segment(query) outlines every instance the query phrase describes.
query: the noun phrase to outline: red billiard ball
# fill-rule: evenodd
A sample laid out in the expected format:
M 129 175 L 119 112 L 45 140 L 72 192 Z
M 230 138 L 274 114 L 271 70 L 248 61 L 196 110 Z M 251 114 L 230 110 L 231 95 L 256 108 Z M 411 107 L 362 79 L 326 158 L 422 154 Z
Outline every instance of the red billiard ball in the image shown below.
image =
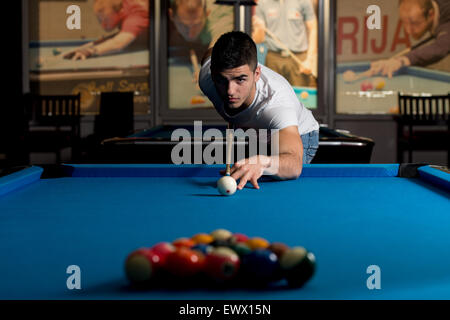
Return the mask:
M 240 233 L 234 233 L 230 239 L 229 240 L 231 244 L 234 244 L 242 242 L 246 243 L 245 242 L 250 238 L 247 235 Z
M 161 261 L 159 255 L 154 252 L 148 248 L 140 248 L 130 253 L 126 259 L 125 264 L 125 272 L 128 279 L 131 283 L 136 284 L 142 284 L 148 282 L 155 277 L 155 275 L 161 267 Z
M 205 256 L 201 252 L 184 247 L 179 247 L 173 252 L 168 255 L 165 267 L 172 275 L 179 277 L 190 277 L 196 275 L 203 270 L 205 262 Z
M 285 252 L 282 257 L 280 263 L 281 268 L 287 281 L 289 286 L 294 287 L 300 287 L 304 285 L 313 275 L 315 271 L 316 265 L 316 261 L 315 257 L 313 253 L 309 252 L 303 247 L 293 247 Z
M 235 252 L 229 248 L 223 247 L 218 247 L 213 250 L 207 254 L 205 264 L 205 273 L 212 279 L 216 282 L 221 283 L 231 280 L 238 274 L 240 263 L 240 259 L 236 252 Z
M 168 255 L 176 250 L 176 247 L 170 243 L 168 242 L 161 242 L 159 243 L 158 243 L 152 247 L 151 246 L 151 251 L 155 253 L 159 256 L 161 261 L 161 265 L 163 265 L 166 263 L 167 257 Z
M 368 81 L 363 81 L 360 85 L 360 90 L 363 91 L 369 91 L 373 89 L 373 85 L 372 82 Z

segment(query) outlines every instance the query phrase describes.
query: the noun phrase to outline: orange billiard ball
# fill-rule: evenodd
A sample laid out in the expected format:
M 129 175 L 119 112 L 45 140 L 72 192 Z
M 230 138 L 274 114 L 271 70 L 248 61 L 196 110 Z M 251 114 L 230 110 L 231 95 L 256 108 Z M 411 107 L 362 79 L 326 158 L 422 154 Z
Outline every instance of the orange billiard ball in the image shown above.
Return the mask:
M 259 237 L 253 237 L 246 241 L 246 244 L 253 250 L 260 249 L 264 249 L 268 248 L 270 244 L 266 239 Z

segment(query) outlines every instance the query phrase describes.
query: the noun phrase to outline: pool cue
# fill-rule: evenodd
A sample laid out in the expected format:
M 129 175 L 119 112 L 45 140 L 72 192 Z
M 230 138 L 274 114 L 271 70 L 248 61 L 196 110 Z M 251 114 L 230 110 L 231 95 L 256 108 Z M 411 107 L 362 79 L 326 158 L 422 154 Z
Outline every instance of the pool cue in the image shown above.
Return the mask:
M 196 53 L 195 52 L 193 49 L 190 49 L 190 55 L 191 63 L 193 67 L 194 72 L 193 77 L 193 82 L 197 83 L 196 84 L 197 89 L 201 89 L 199 87 L 198 79 L 200 71 L 200 69 Z
M 199 74 L 200 69 L 196 53 L 195 52 L 193 49 L 190 49 L 190 55 L 191 63 L 193 67 L 195 73 L 198 74 Z
M 291 50 L 282 42 L 281 41 L 278 37 L 265 27 L 263 27 L 264 31 L 281 47 L 289 54 L 300 67 L 304 67 L 303 63 L 299 60 Z M 317 77 L 316 71 L 312 69 L 312 73 L 314 77 Z
M 396 58 L 400 56 L 402 56 L 408 53 L 412 50 L 426 43 L 432 39 L 434 38 L 434 36 L 430 36 L 425 39 L 414 45 L 409 48 L 407 48 L 398 53 L 393 56 L 392 57 L 392 58 Z
M 62 59 L 70 59 L 75 53 L 77 51 L 81 48 L 87 48 L 92 47 L 116 36 L 119 32 L 116 32 L 112 34 L 107 36 L 103 36 L 100 38 L 96 40 L 88 42 L 81 46 L 77 47 L 73 49 L 62 52 L 57 55 L 49 57 L 46 57 L 42 64 L 46 64 L 46 63 Z M 67 56 L 70 55 L 70 57 L 64 57 Z
M 230 176 L 231 172 L 231 157 L 233 142 L 234 138 L 233 136 L 233 132 L 231 131 L 232 127 L 233 126 L 229 123 L 228 123 L 227 138 L 228 144 L 227 142 L 226 155 L 226 175 L 229 176 Z

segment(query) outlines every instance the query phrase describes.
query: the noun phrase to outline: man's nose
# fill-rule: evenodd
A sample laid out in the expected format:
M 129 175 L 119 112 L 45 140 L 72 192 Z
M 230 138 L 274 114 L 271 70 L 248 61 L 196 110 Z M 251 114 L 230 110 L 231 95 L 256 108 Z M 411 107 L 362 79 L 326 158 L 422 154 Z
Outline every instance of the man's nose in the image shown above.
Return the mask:
M 229 96 L 233 96 L 236 91 L 236 85 L 232 82 L 234 81 L 229 81 L 228 84 L 227 93 Z
M 411 35 L 411 28 L 410 24 L 406 23 L 403 24 L 405 32 L 409 35 L 410 33 Z

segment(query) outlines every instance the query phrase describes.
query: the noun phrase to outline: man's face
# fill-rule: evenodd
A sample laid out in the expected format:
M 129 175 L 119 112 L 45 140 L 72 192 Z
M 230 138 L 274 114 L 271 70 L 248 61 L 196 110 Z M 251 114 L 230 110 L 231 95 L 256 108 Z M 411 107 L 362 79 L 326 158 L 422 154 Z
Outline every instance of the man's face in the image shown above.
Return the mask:
M 94 12 L 98 20 L 102 26 L 105 31 L 112 31 L 119 24 L 121 19 L 119 14 L 114 8 L 112 4 L 109 4 L 103 1 L 96 1 L 94 5 Z
M 399 13 L 405 32 L 410 35 L 416 40 L 420 39 L 426 32 L 431 30 L 434 18 L 434 11 L 432 8 L 428 13 L 424 13 L 422 8 L 418 4 L 410 3 L 402 3 L 399 9 Z
M 195 9 L 189 8 L 186 5 L 180 4 L 177 10 L 176 14 L 171 14 L 171 17 L 177 29 L 184 38 L 189 41 L 195 40 L 199 35 L 203 29 L 206 23 L 207 14 L 203 6 L 199 6 Z
M 219 73 L 212 75 L 215 86 L 220 96 L 228 107 L 234 109 L 244 106 L 249 106 L 253 101 L 256 89 L 256 83 L 259 79 L 260 75 L 260 67 L 258 66 L 254 72 L 247 63 L 246 65 L 231 69 L 227 69 Z

